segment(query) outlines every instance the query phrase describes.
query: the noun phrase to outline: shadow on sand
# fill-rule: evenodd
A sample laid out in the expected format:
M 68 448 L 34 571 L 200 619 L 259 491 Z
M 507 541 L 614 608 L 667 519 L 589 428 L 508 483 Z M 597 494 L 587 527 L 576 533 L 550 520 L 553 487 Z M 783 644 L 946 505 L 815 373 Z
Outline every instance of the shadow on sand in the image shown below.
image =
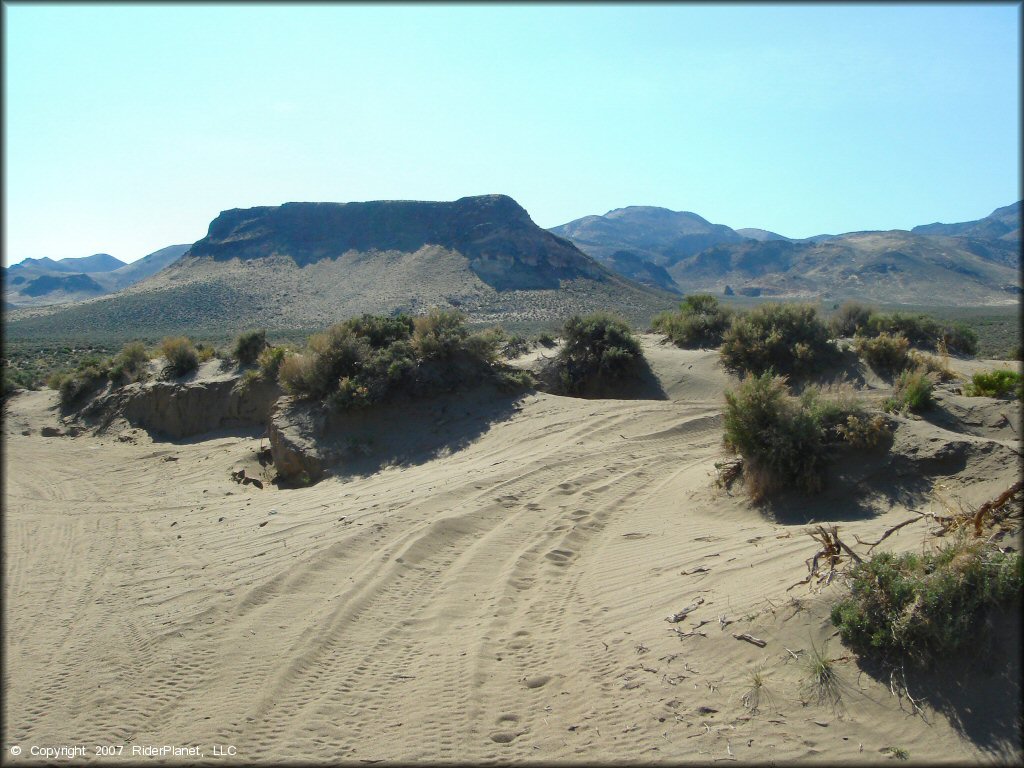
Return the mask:
M 387 467 L 413 466 L 456 453 L 471 445 L 496 424 L 510 420 L 520 411 L 523 392 L 508 393 L 491 386 L 482 386 L 474 389 L 427 398 L 402 398 L 363 410 L 329 415 L 316 441 L 318 449 L 324 458 L 324 467 L 331 476 L 343 478 L 369 476 Z
M 947 720 L 959 733 L 997 761 L 1015 760 L 1021 748 L 1024 725 L 1021 692 L 1021 607 L 1019 599 L 1014 606 L 991 612 L 980 629 L 980 639 L 956 658 L 939 659 L 931 670 L 913 668 L 908 664 L 896 672 L 896 679 L 901 685 L 905 681 L 906 688 L 915 700 L 924 700 Z M 893 666 L 872 659 L 858 658 L 857 665 L 865 673 L 889 688 Z M 913 706 L 908 702 L 903 706 L 909 713 Z

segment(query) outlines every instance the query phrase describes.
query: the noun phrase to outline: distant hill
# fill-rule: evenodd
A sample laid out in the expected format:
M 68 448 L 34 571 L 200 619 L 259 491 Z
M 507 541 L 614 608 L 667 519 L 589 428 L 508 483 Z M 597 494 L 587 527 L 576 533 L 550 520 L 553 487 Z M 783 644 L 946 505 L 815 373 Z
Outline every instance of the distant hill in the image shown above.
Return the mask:
M 741 228 L 734 231 L 743 237 L 763 242 L 777 240 L 785 240 L 792 241 L 793 239 L 770 231 L 756 228 Z
M 84 257 L 72 257 L 56 260 L 46 257 L 38 259 L 28 258 L 17 264 L 13 265 L 5 270 L 13 275 L 19 274 L 28 275 L 63 273 L 80 273 L 84 274 L 110 272 L 126 265 L 126 263 L 108 254 L 100 253 Z
M 85 274 L 72 274 L 70 275 L 41 275 L 30 280 L 21 289 L 21 293 L 27 296 L 38 297 L 58 291 L 69 293 L 103 293 L 103 288 L 94 279 Z
M 570 240 L 586 252 L 602 262 L 617 251 L 629 251 L 656 265 L 665 266 L 717 244 L 743 242 L 745 238 L 727 226 L 712 224 L 699 215 L 689 212 L 675 212 L 664 208 L 647 206 L 632 206 L 613 210 L 602 216 L 589 216 L 549 229 L 552 233 Z
M 154 274 L 182 256 L 190 246 L 186 244 L 165 247 L 134 262 L 126 263 L 108 254 L 96 254 L 88 257 L 66 258 L 56 261 L 49 258 L 27 259 L 4 270 L 4 297 L 9 306 L 41 306 L 79 301 L 120 290 Z
M 643 280 L 645 262 L 663 267 L 672 281 L 659 284 L 669 290 L 725 292 L 726 285 L 737 294 L 786 298 L 857 298 L 877 302 L 914 303 L 926 296 L 944 304 L 989 304 L 1014 302 L 1020 291 L 1020 203 L 999 209 L 984 220 L 949 225 L 937 224 L 915 227 L 913 231 L 861 232 L 792 239 L 767 230 L 752 228 L 733 230 L 724 225 L 711 224 L 697 214 L 646 207 L 619 208 L 603 216 L 589 216 L 552 229 L 611 268 L 632 279 Z M 613 260 L 612 254 L 628 250 L 632 258 Z
M 190 248 L 190 244 L 179 244 L 163 248 L 133 262 L 126 264 L 110 273 L 111 280 L 110 289 L 115 290 L 126 287 L 153 275 L 181 258 Z
M 951 224 L 936 223 L 914 227 L 911 232 L 915 234 L 928 235 L 960 236 L 986 240 L 1001 240 L 1019 245 L 1021 241 L 1021 202 L 1019 202 L 997 209 L 990 215 L 980 220 Z
M 700 291 L 723 292 L 727 284 L 740 295 L 836 300 L 851 298 L 884 303 L 971 305 L 1015 302 L 1020 293 L 1019 270 L 983 254 L 979 243 L 972 251 L 961 238 L 915 235 L 905 231 L 850 233 L 819 242 L 768 241 L 716 246 L 675 264 L 667 271 L 686 292 Z
M 676 302 L 671 294 L 632 282 L 603 267 L 567 241 L 538 227 L 515 201 L 503 195 L 488 195 L 449 202 L 381 201 L 362 203 L 288 203 L 281 206 L 226 210 L 211 223 L 206 237 L 196 242 L 181 259 L 155 275 L 117 294 L 68 306 L 11 312 L 6 330 L 11 337 L 69 336 L 85 328 L 104 334 L 157 334 L 189 331 L 228 334 L 248 329 L 315 329 L 359 313 L 424 312 L 432 306 L 459 308 L 475 321 L 510 325 L 560 322 L 573 314 L 611 308 L 640 324 Z

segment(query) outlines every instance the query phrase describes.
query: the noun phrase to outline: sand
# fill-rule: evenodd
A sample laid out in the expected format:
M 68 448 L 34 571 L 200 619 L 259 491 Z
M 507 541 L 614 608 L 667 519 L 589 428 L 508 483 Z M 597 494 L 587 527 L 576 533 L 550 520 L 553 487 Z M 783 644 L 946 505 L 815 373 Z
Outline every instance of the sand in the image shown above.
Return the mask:
M 829 607 L 842 592 L 838 580 L 819 594 L 800 584 L 816 548 L 796 501 L 785 515 L 752 506 L 737 486 L 730 492 L 714 486 L 715 462 L 722 460 L 722 390 L 731 385 L 714 352 L 677 350 L 647 336 L 642 343 L 667 399 L 591 401 L 532 393 L 465 445 L 366 475 L 330 478 L 304 489 L 241 486 L 230 478 L 237 466 L 258 477 L 261 430 L 222 432 L 186 441 L 160 442 L 140 429 L 44 438 L 41 427 L 59 425 L 54 392 L 22 393 L 12 398 L 5 414 L 4 543 L 5 692 L 3 745 L 34 746 L 86 745 L 88 760 L 117 762 L 144 745 L 193 747 L 217 762 L 362 761 L 792 762 L 882 761 L 900 747 L 915 761 L 1019 761 L 1019 635 L 1008 634 L 1002 655 L 983 664 L 913 678 L 910 689 L 924 711 L 891 694 L 889 678 L 862 671 L 827 619 Z M 968 438 L 987 445 L 938 481 L 945 496 L 977 505 L 1011 485 L 1019 471 L 1018 403 L 986 400 L 986 408 L 1007 411 L 1006 423 L 982 413 Z M 837 522 L 843 539 L 871 538 L 937 499 L 931 486 L 851 505 L 807 503 L 819 522 Z M 833 659 L 843 690 L 838 708 L 805 695 L 806 658 L 816 647 Z M 949 426 L 916 419 L 904 433 L 924 446 L 950 436 Z M 922 547 L 925 525 L 911 525 L 887 541 L 898 550 Z M 765 681 L 756 711 L 748 695 L 756 669 Z M 96 745 L 123 745 L 122 757 L 94 757 Z M 676 625 L 665 618 L 698 601 L 697 609 Z M 735 632 L 766 640 L 764 648 L 733 637 Z M 196 758 L 166 756 L 158 762 L 195 762 Z

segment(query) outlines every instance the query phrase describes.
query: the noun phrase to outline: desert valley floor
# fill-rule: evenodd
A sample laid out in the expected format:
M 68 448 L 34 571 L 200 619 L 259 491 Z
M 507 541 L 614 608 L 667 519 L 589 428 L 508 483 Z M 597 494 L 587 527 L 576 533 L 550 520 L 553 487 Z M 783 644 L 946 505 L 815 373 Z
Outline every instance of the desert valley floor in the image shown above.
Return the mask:
M 772 511 L 751 506 L 737 483 L 730 492 L 714 485 L 722 450 L 723 391 L 735 381 L 720 368 L 717 351 L 682 351 L 644 336 L 644 351 L 667 396 L 660 400 L 583 400 L 532 392 L 453 450 L 363 475 L 332 476 L 309 488 L 286 490 L 232 482 L 236 466 L 258 477 L 261 429 L 166 443 L 136 428 L 46 438 L 41 429 L 60 426 L 55 392 L 26 392 L 10 398 L 4 420 L 5 745 L 114 745 L 182 745 L 235 747 L 234 761 L 776 761 L 888 761 L 899 747 L 914 760 L 963 762 L 1020 760 L 1019 626 L 1005 628 L 1001 658 L 907 680 L 924 713 L 890 691 L 890 677 L 872 676 L 841 645 L 827 616 L 842 579 L 817 594 L 801 583 L 817 544 L 806 534 L 809 521 L 838 523 L 843 541 L 872 540 L 916 510 L 937 509 L 942 499 L 978 505 L 1009 487 L 1019 477 L 1019 403 L 943 394 L 944 423 L 903 418 L 893 450 L 935 458 L 936 475 L 905 485 L 881 459 L 850 470 L 854 483 Z M 838 708 L 803 695 L 806 659 L 817 648 L 836 660 L 843 696 Z M 893 550 L 920 549 L 928 526 L 919 522 L 886 540 Z M 430 423 L 440 433 L 481 406 L 465 397 Z M 746 695 L 758 668 L 765 682 L 756 709 Z M 664 619 L 696 602 L 699 607 L 677 625 Z M 964 371 L 1009 363 L 956 361 Z M 884 383 L 867 378 L 865 397 L 884 391 Z M 962 448 L 950 463 L 938 454 L 954 442 Z M 763 648 L 733 636 L 744 632 L 767 641 Z M 859 501 L 848 498 L 858 480 L 868 489 Z

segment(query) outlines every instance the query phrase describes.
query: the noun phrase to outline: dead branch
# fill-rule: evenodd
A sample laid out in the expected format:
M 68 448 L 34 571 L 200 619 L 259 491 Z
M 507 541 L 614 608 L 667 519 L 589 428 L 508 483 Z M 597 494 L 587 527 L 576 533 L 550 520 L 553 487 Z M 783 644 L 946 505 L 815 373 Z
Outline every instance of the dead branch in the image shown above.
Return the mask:
M 666 621 L 673 623 L 677 623 L 681 621 L 690 613 L 696 610 L 704 601 L 704 597 L 698 597 L 695 601 L 681 611 L 670 616 L 666 617 Z
M 869 542 L 861 540 L 855 533 L 854 538 L 858 544 L 868 546 L 868 552 L 887 538 L 892 534 L 909 524 L 920 521 L 924 517 L 919 515 L 918 517 L 912 518 L 904 521 L 886 530 L 880 538 L 874 542 Z
M 763 640 L 750 635 L 746 633 L 737 634 L 736 632 L 732 635 L 735 639 L 747 641 L 759 647 L 765 647 L 767 643 Z

